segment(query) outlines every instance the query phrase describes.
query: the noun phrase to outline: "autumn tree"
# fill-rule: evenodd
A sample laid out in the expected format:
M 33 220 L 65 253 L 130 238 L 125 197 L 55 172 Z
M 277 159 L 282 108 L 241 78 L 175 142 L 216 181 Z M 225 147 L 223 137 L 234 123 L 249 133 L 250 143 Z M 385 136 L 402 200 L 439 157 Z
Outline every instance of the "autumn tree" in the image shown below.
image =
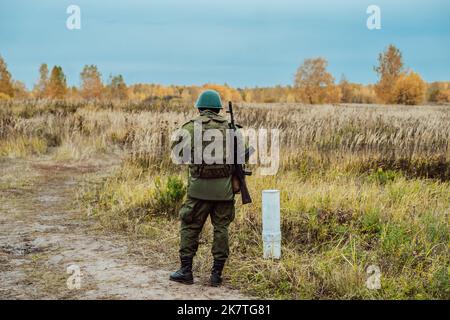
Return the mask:
M 299 89 L 301 94 L 306 102 L 313 104 L 329 102 L 329 99 L 334 100 L 334 96 L 337 92 L 334 83 L 334 77 L 326 70 L 328 64 L 326 60 L 322 58 L 316 58 L 312 59 L 305 59 L 302 65 L 299 67 L 295 76 L 295 80 L 294 85 Z
M 46 90 L 48 97 L 58 99 L 64 98 L 67 92 L 67 87 L 66 78 L 61 67 L 59 66 L 54 66 L 52 69 L 48 83 L 47 90 Z
M 396 82 L 392 91 L 392 98 L 393 102 L 397 104 L 414 105 L 420 104 L 424 101 L 426 89 L 426 83 L 422 79 L 417 73 L 411 71 L 411 72 L 400 75 Z
M 375 103 L 377 98 L 375 93 L 374 86 L 372 85 L 365 86 L 360 84 L 352 84 L 352 103 L 366 103 L 372 104 L 370 103 Z
M 7 64 L 6 63 L 0 55 L 0 93 L 11 98 L 14 96 L 14 90 L 12 82 L 11 75 L 7 68 Z
M 17 99 L 26 99 L 30 98 L 30 93 L 27 89 L 24 83 L 20 81 L 17 80 L 13 81 L 14 98 Z
M 434 103 L 446 103 L 450 102 L 450 82 L 434 82 L 429 85 L 427 92 L 427 101 Z
M 80 97 L 78 89 L 76 86 L 71 86 L 70 88 L 69 86 L 66 96 L 66 98 L 74 100 L 77 99 L 81 98 Z
M 438 98 L 440 94 L 441 90 L 441 86 L 439 82 L 433 82 L 428 86 L 427 93 L 427 101 L 429 102 L 436 103 L 438 102 Z
M 109 83 L 107 87 L 108 91 L 108 94 L 111 99 L 115 99 L 124 100 L 128 98 L 128 89 L 122 75 L 118 75 L 116 76 L 110 76 L 110 78 Z
M 403 64 L 402 55 L 399 49 L 397 49 L 394 45 L 390 44 L 384 52 L 379 54 L 378 61 L 379 65 L 374 68 L 379 77 L 379 81 L 375 87 L 375 91 L 377 95 L 381 102 L 386 103 L 393 103 L 395 99 L 392 94 L 396 81 L 398 80 L 403 71 Z
M 346 75 L 342 75 L 341 79 L 339 83 L 339 87 L 341 91 L 341 102 L 344 103 L 350 103 L 354 101 L 352 101 L 353 95 L 353 87 L 351 83 L 349 82 L 345 76 Z
M 101 74 L 98 70 L 96 65 L 85 65 L 81 73 L 80 72 L 81 85 L 80 92 L 82 97 L 86 99 L 98 99 L 102 97 L 103 91 L 103 84 L 101 78 Z
M 39 73 L 40 76 L 38 81 L 34 87 L 34 93 L 37 98 L 42 98 L 46 96 L 47 95 L 48 83 L 49 79 L 48 78 L 48 73 L 49 73 L 47 64 L 45 63 L 40 64 Z

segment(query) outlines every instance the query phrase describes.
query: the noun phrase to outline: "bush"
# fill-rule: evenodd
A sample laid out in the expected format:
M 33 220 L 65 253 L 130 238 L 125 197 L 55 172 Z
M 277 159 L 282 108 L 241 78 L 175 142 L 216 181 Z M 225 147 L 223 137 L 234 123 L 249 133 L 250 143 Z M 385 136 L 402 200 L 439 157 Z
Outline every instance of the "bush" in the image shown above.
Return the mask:
M 168 216 L 176 217 L 180 208 L 182 204 L 182 201 L 186 192 L 186 188 L 182 180 L 178 177 L 174 176 L 170 176 L 163 185 L 159 179 L 155 181 L 156 193 L 152 210 L 154 214 L 164 214 Z
M 407 74 L 402 74 L 396 82 L 392 93 L 393 97 L 393 101 L 398 104 L 411 105 L 415 105 L 419 104 L 423 102 L 425 98 L 426 84 L 418 74 L 414 72 L 411 72 Z
M 427 101 L 434 103 L 443 104 L 450 102 L 450 83 L 446 82 L 434 82 L 429 85 L 427 92 Z
M 369 182 L 374 182 L 380 185 L 384 185 L 389 182 L 394 181 L 396 177 L 400 175 L 400 174 L 395 171 L 391 170 L 388 170 L 384 171 L 383 168 L 378 168 L 378 170 L 369 174 L 368 179 Z

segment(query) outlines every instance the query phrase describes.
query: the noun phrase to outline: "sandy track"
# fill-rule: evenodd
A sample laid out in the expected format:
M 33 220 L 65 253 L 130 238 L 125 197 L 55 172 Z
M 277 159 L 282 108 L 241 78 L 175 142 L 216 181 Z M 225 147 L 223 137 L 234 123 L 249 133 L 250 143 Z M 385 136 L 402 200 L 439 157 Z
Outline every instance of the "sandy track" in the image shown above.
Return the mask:
M 88 219 L 82 219 L 78 208 L 74 200 L 86 173 L 101 171 L 103 166 L 56 165 L 49 162 L 7 161 L 0 162 L 0 299 L 185 299 L 234 299 L 245 298 L 236 291 L 226 288 L 211 288 L 199 282 L 191 286 L 179 284 L 168 281 L 170 270 L 162 270 L 143 264 L 142 260 L 131 254 L 125 237 L 117 235 L 106 235 L 93 231 L 93 222 Z M 72 275 L 67 273 L 67 269 L 70 264 L 81 270 L 80 288 L 70 290 L 67 285 L 67 280 Z

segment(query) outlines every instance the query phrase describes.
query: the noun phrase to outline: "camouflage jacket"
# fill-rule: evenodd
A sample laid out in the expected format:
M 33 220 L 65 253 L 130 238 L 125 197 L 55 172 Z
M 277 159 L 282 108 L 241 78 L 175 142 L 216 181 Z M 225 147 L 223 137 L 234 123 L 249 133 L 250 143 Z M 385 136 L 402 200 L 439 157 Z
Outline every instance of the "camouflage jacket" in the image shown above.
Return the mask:
M 196 176 L 195 172 L 199 169 L 199 165 L 191 164 L 190 163 L 188 173 L 188 196 L 194 198 L 203 200 L 222 201 L 233 200 L 234 196 L 232 188 L 232 178 L 231 173 L 227 176 L 215 178 L 203 178 Z M 194 123 L 197 121 L 202 124 L 202 131 L 209 129 L 216 129 L 222 132 L 229 128 L 228 121 L 222 116 L 210 111 L 202 111 L 199 116 L 196 117 L 185 123 L 182 128 L 189 132 L 191 139 L 191 160 L 194 161 L 193 148 L 194 150 Z M 211 142 L 202 143 L 203 148 Z M 219 165 L 216 167 L 225 167 L 228 165 L 224 164 L 223 165 Z M 206 165 L 206 167 L 212 167 L 216 165 Z M 223 150 L 224 158 L 225 156 L 225 150 Z

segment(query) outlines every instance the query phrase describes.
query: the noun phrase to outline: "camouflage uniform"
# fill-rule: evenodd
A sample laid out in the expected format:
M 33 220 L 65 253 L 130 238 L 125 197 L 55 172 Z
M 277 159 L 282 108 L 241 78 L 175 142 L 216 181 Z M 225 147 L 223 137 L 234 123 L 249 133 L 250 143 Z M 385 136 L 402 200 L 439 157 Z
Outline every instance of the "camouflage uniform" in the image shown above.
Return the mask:
M 226 159 L 228 155 L 226 143 L 230 141 L 226 136 L 229 125 L 226 119 L 218 114 L 218 110 L 223 109 L 219 93 L 213 90 L 206 90 L 200 94 L 195 106 L 201 114 L 183 125 L 184 133 L 189 134 L 171 147 L 182 147 L 182 153 L 191 151 L 190 157 L 187 198 L 179 213 L 181 222 L 180 231 L 180 254 L 181 268 L 170 275 L 170 280 L 187 284 L 192 284 L 194 280 L 192 270 L 193 258 L 197 252 L 199 235 L 208 216 L 210 216 L 214 229 L 214 239 L 212 247 L 212 253 L 214 257 L 214 262 L 211 270 L 210 285 L 217 286 L 222 283 L 222 273 L 225 262 L 229 255 L 228 228 L 235 216 L 235 206 L 233 189 L 232 166 L 228 165 Z M 207 133 L 220 131 L 224 139 L 222 153 L 223 161 L 206 161 L 209 159 L 195 159 L 196 151 L 202 155 L 211 142 L 197 141 L 202 143 L 202 147 L 199 151 L 195 143 L 195 128 L 199 127 L 201 123 L 202 137 L 205 130 L 216 129 Z M 221 152 L 215 148 L 218 137 L 214 136 L 213 152 Z M 185 143 L 190 142 L 190 149 Z M 177 152 L 172 148 L 173 153 Z
M 211 168 L 215 170 L 227 169 L 227 165 L 206 165 L 204 166 L 191 164 L 189 167 L 189 173 L 187 194 L 187 198 L 179 213 L 181 221 L 180 236 L 180 257 L 194 257 L 198 247 L 198 237 L 208 216 L 211 216 L 211 221 L 214 228 L 214 238 L 212 248 L 212 253 L 215 260 L 227 260 L 229 253 L 228 232 L 228 228 L 235 216 L 235 204 L 232 183 L 231 173 L 227 176 L 215 178 L 203 178 L 195 176 L 198 170 L 207 169 Z M 203 131 L 210 129 L 217 129 L 224 132 L 229 128 L 227 120 L 223 117 L 213 112 L 207 110 L 201 112 L 199 116 L 184 124 L 182 128 L 187 130 L 191 136 L 191 146 L 193 146 L 194 122 L 197 121 L 201 122 Z

